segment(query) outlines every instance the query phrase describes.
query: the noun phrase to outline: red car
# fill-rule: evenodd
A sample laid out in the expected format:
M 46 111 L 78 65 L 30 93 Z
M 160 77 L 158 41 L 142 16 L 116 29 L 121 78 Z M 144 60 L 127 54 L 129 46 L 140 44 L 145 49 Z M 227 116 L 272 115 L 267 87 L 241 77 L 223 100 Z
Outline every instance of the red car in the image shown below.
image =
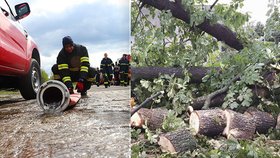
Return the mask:
M 23 98 L 27 99 L 31 99 L 36 98 L 36 93 L 38 90 L 41 83 L 40 57 L 40 55 L 36 44 L 23 27 L 20 25 L 19 20 L 29 15 L 30 13 L 30 9 L 28 3 L 22 3 L 14 6 L 14 12 L 6 0 L 0 0 L 0 64 L 0 88 L 15 88 L 19 89 Z

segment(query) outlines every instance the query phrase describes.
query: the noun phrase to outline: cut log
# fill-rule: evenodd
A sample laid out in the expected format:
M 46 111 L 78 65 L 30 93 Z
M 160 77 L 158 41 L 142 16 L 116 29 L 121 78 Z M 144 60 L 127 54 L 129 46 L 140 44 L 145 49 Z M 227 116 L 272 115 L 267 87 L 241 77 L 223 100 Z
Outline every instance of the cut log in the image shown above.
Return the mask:
M 276 129 L 279 130 L 280 130 L 280 114 L 278 114 L 277 121 Z
M 133 114 L 130 119 L 130 126 L 133 127 L 142 127 L 143 123 L 144 125 L 144 120 L 139 113 L 137 113 L 137 112 Z
M 223 131 L 226 126 L 226 119 L 224 111 L 220 109 L 213 109 L 211 110 L 201 110 L 193 111 L 190 116 L 189 122 L 190 128 L 195 135 L 198 134 L 200 134 L 208 136 L 216 136 L 222 134 Z
M 237 139 L 252 139 L 256 129 L 256 124 L 253 117 L 230 110 L 225 110 L 226 120 L 227 118 L 227 123 L 226 127 L 223 132 L 223 133 L 228 139 L 233 137 Z
M 249 115 L 254 118 L 256 125 L 256 132 L 263 134 L 267 133 L 270 128 L 274 128 L 276 124 L 276 121 L 271 114 L 257 110 L 256 108 L 251 107 L 249 108 L 248 108 L 244 114 Z
M 145 108 L 141 108 L 141 109 L 137 111 L 137 112 L 132 115 L 130 123 L 132 127 L 143 127 L 141 126 L 145 124 L 146 120 L 147 122 L 147 126 L 150 128 L 148 129 L 154 130 L 162 127 L 162 124 L 164 120 L 168 113 L 168 110 L 166 109 L 161 108 L 149 109 Z
M 173 154 L 178 153 L 185 152 L 183 151 L 191 150 L 195 149 L 197 145 L 197 141 L 196 140 L 188 130 L 184 129 L 182 129 L 175 131 L 160 135 L 159 138 L 158 144 L 160 145 L 162 151 L 165 152 L 169 152 Z

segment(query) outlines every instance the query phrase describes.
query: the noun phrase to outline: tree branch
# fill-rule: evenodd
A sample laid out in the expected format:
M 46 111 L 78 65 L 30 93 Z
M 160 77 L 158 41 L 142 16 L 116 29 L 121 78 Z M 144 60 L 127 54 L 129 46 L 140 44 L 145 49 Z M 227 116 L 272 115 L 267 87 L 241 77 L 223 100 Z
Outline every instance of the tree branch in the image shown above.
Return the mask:
M 208 11 L 211 11 L 213 7 L 214 7 L 219 0 L 217 0 L 210 6 L 210 10 Z
M 131 32 L 133 32 L 136 25 L 138 19 L 141 12 L 142 7 L 143 8 L 144 4 L 143 2 L 140 7 L 140 3 L 142 2 L 139 2 L 138 7 L 139 5 L 139 10 L 136 18 L 133 25 Z
M 232 31 L 227 27 L 219 23 L 211 24 L 209 19 L 206 19 L 204 22 L 196 26 L 198 28 L 214 37 L 219 41 L 223 41 L 224 42 L 229 46 L 237 50 L 239 50 L 243 49 L 243 45 L 237 38 L 236 33 Z M 179 5 L 175 2 L 172 2 L 168 0 L 139 0 L 142 2 L 157 9 L 162 10 L 170 10 L 172 14 L 172 16 L 185 22 L 189 24 L 190 24 L 190 12 Z
M 239 79 L 240 79 L 240 75 L 238 75 L 230 81 L 226 86 L 214 92 L 213 92 L 206 96 L 206 99 L 203 107 L 201 108 L 204 109 L 208 109 L 211 103 L 211 100 L 218 95 L 222 94 L 223 93 L 227 92 L 231 84 Z
M 165 93 L 163 92 L 165 91 L 161 91 L 157 93 L 156 94 L 151 96 L 148 98 L 138 106 L 131 111 L 131 116 L 140 109 L 144 106 L 146 105 L 155 98 Z

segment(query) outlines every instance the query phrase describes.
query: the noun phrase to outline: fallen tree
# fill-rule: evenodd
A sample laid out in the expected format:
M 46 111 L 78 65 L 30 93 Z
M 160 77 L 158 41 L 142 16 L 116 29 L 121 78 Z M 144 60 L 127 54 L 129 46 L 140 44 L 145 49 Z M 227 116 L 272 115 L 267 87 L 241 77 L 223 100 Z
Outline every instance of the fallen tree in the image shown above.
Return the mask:
M 194 26 L 214 37 L 219 41 L 223 41 L 224 42 L 231 47 L 237 50 L 242 50 L 244 47 L 242 42 L 237 38 L 236 33 L 231 30 L 226 26 L 217 22 L 211 22 L 211 24 L 209 19 L 205 18 L 205 19 L 201 24 Z M 139 0 L 141 3 L 140 11 L 143 6 L 151 7 L 155 8 L 161 11 L 170 11 L 173 17 L 181 20 L 186 23 L 190 24 L 191 20 L 191 16 L 192 12 L 187 9 L 183 5 L 181 0 L 170 1 L 168 0 Z M 133 75 L 132 76 L 132 88 L 135 88 L 135 83 L 142 79 L 151 80 L 149 79 L 157 78 L 161 74 L 166 74 L 173 75 L 180 78 L 184 77 L 184 70 L 178 67 L 174 68 L 175 67 L 157 67 L 152 66 L 148 67 L 144 67 L 132 68 Z M 223 102 L 226 95 L 227 90 L 231 83 L 230 83 L 222 88 L 211 93 L 211 94 L 194 99 L 194 103 L 192 106 L 196 109 L 206 109 L 213 106 L 220 106 Z M 196 67 L 190 67 L 186 69 L 186 70 L 190 76 L 190 83 L 201 83 L 203 78 L 212 71 L 216 71 L 216 73 L 220 73 L 222 69 L 218 68 Z M 271 61 L 263 63 L 267 66 Z M 265 94 L 266 96 L 270 93 L 266 90 Z M 211 8 L 215 6 L 217 2 L 215 2 Z M 233 83 L 239 79 L 233 79 Z M 138 16 L 135 21 L 137 23 Z M 258 88 L 262 90 L 262 87 Z M 271 81 L 272 79 L 268 79 Z
M 132 67 L 133 76 L 132 79 L 133 84 L 132 85 L 132 90 L 135 86 L 135 82 L 139 82 L 140 79 L 144 79 L 149 80 L 159 77 L 161 73 L 162 74 L 174 75 L 175 77 L 182 78 L 184 77 L 183 69 L 182 68 L 162 67 Z M 239 80 L 239 76 L 237 76 L 230 81 L 229 81 L 228 85 L 209 94 L 204 96 L 199 97 L 194 99 L 192 104 L 191 106 L 196 110 L 202 109 L 202 108 L 206 109 L 209 107 L 217 107 L 222 105 L 226 96 L 229 86 L 238 80 Z M 188 73 L 190 73 L 190 84 L 197 84 L 202 83 L 202 78 L 204 77 L 212 70 L 221 71 L 217 68 L 212 68 L 214 69 L 202 67 L 192 67 L 188 69 Z M 253 95 L 253 99 L 255 102 L 259 100 L 260 97 L 265 98 L 269 96 L 270 92 L 268 88 L 255 85 L 254 86 L 250 86 L 248 87 L 252 89 Z M 269 72 L 264 73 L 263 77 L 266 82 L 273 82 L 275 79 L 276 73 L 273 71 Z
M 141 80 L 141 79 L 150 80 L 151 80 L 158 77 L 163 74 L 172 75 L 179 78 L 183 78 L 184 76 L 183 68 L 177 67 L 162 67 L 154 66 L 150 66 L 148 67 L 131 67 L 131 70 L 133 74 L 131 80 L 133 82 L 137 82 Z M 191 67 L 187 69 L 187 70 L 190 75 L 190 83 L 200 83 L 202 82 L 202 78 L 206 76 L 210 71 L 214 70 L 217 72 L 219 72 L 219 68 L 215 68 L 197 67 Z
M 156 78 L 163 74 L 174 75 L 175 77 L 182 78 L 184 77 L 184 73 L 182 68 L 166 67 L 158 67 L 152 66 L 154 67 L 132 67 L 132 73 L 133 71 L 132 80 L 132 89 L 134 89 L 136 84 L 142 79 L 151 80 Z M 229 86 L 240 79 L 240 75 L 236 75 L 233 79 L 229 81 L 229 83 L 222 88 L 215 91 L 207 95 L 199 97 L 194 99 L 191 106 L 196 110 L 202 109 L 206 109 L 209 107 L 217 107 L 222 105 L 225 97 L 227 93 Z M 211 71 L 216 71 L 216 73 L 220 73 L 222 71 L 216 67 L 212 68 L 200 67 L 191 67 L 187 69 L 187 70 L 190 75 L 190 79 L 189 84 L 198 84 L 202 83 L 202 78 L 211 73 Z M 266 98 L 271 94 L 268 88 L 256 85 L 248 85 L 248 87 L 252 89 L 254 101 L 258 101 L 259 98 Z M 276 73 L 277 72 L 273 71 L 263 73 L 263 78 L 265 82 L 269 83 L 273 83 L 276 77 Z M 269 60 L 266 64 L 270 63 Z
M 183 39 L 174 39 L 174 41 L 170 35 L 171 30 L 169 26 L 174 26 L 184 31 L 186 26 L 181 22 L 169 20 L 166 17 L 170 18 L 169 11 L 171 12 L 172 16 L 190 24 L 190 18 L 192 13 L 198 13 L 193 11 L 194 10 L 189 11 L 185 8 L 189 6 L 182 6 L 180 0 L 171 1 L 171 0 L 140 0 L 139 6 L 146 6 L 151 12 L 151 18 L 154 14 L 152 7 L 161 10 L 168 14 L 159 14 L 166 20 L 160 28 L 153 29 L 151 25 L 151 30 L 165 35 L 162 40 L 155 35 L 145 34 L 146 23 L 141 23 L 140 28 L 136 29 L 140 35 L 143 32 L 142 37 L 147 35 L 147 38 L 138 38 L 142 40 L 136 43 L 135 52 L 139 51 L 139 58 L 136 59 L 136 64 L 143 65 L 155 65 L 158 63 L 162 65 L 187 65 L 191 60 L 191 65 L 203 65 L 200 63 L 212 65 L 212 61 L 209 62 L 205 60 L 214 60 L 213 65 L 219 65 L 219 60 L 220 60 L 224 69 L 221 71 L 216 71 L 216 73 L 221 73 L 222 75 L 218 77 L 210 78 L 212 80 L 209 89 L 207 89 L 208 95 L 204 90 L 209 86 L 208 81 L 205 85 L 202 81 L 202 78 L 215 72 L 214 68 L 195 67 L 202 71 L 195 70 L 195 72 L 192 71 L 194 67 L 189 68 L 187 70 L 190 75 L 190 84 L 198 84 L 202 83 L 201 85 L 194 85 L 188 86 L 181 80 L 174 79 L 172 78 L 168 84 L 157 79 L 152 83 L 145 82 L 141 88 L 137 89 L 140 95 L 146 95 L 145 91 L 148 90 L 148 95 L 157 91 L 161 88 L 167 88 L 170 95 L 165 95 L 160 104 L 165 105 L 170 108 L 173 104 L 173 110 L 177 112 L 181 112 L 181 107 L 192 104 L 196 110 L 205 107 L 205 108 L 222 105 L 227 94 L 226 106 L 243 111 L 249 104 L 241 104 L 243 98 L 245 97 L 252 96 L 250 89 L 254 93 L 253 100 L 258 102 L 254 102 L 252 103 L 250 99 L 245 100 L 255 105 L 260 105 L 266 110 L 270 111 L 274 114 L 278 112 L 271 105 L 276 103 L 273 86 L 267 85 L 267 87 L 263 86 L 268 80 L 261 78 L 261 82 L 252 82 L 250 84 L 243 82 L 242 77 L 248 77 L 250 73 L 249 71 L 243 72 L 246 66 L 258 63 L 263 63 L 264 56 L 270 55 L 274 56 L 273 52 L 275 48 L 265 46 L 258 42 L 258 49 L 252 48 L 256 45 L 247 45 L 247 49 L 231 56 L 227 56 L 223 58 L 225 54 L 237 53 L 229 49 L 222 52 L 216 48 L 216 41 L 209 37 L 201 34 L 190 34 L 199 36 L 193 39 L 192 36 L 183 37 L 179 36 Z M 252 120 L 256 120 L 258 117 L 251 116 L 257 113 L 248 112 L 244 114 L 227 111 L 228 112 L 223 111 L 226 121 L 222 122 L 223 119 L 219 119 L 210 118 L 210 120 L 204 119 L 210 122 L 218 123 L 227 125 L 227 119 L 231 125 L 227 129 L 228 135 L 225 134 L 226 137 L 237 137 L 237 139 L 251 139 L 256 131 L 267 131 L 267 128 L 274 123 L 268 123 L 269 126 L 264 125 L 264 129 L 258 130 L 258 126 L 262 127 L 256 123 L 254 124 Z M 186 28 L 186 32 L 199 29 L 205 32 L 219 40 L 223 41 L 231 47 L 237 50 L 242 50 L 244 45 L 246 44 L 239 41 L 235 33 L 222 25 L 215 22 L 209 23 L 209 19 L 205 18 L 205 22 L 201 23 L 205 27 L 197 25 Z M 235 150 L 227 151 L 228 149 L 233 147 L 232 144 L 228 146 L 226 145 L 216 150 L 208 146 L 205 148 L 203 147 L 196 153 L 201 154 L 193 156 L 193 152 L 192 154 L 184 157 L 198 157 L 205 153 L 202 157 L 218 156 L 223 155 L 230 157 L 245 157 L 252 153 L 251 151 L 255 152 L 258 157 L 262 154 L 256 152 L 258 152 L 260 148 L 255 148 L 255 144 L 259 143 L 258 139 L 253 141 L 242 141 L 239 145 L 241 147 Z M 146 79 L 151 80 L 158 77 L 161 74 L 174 74 L 175 77 L 184 78 L 184 70 L 181 68 L 163 68 L 147 67 L 147 71 L 141 68 L 140 71 L 134 69 L 133 72 L 135 75 L 133 81 L 137 82 L 141 79 Z M 201 113 L 195 117 L 199 122 L 202 117 L 208 118 Z M 241 35 L 246 40 L 247 37 L 254 38 L 244 30 L 245 36 Z M 188 47 L 184 47 L 185 41 L 189 41 L 193 44 Z M 238 73 L 241 73 L 241 79 L 234 79 Z M 198 131 L 204 131 L 200 133 L 207 133 L 206 130 L 198 127 Z M 243 2 L 231 1 L 237 4 L 237 8 Z M 153 45 L 151 48 L 142 41 L 148 41 L 147 43 Z M 244 89 L 251 94 L 247 95 L 248 93 L 240 93 Z M 232 79 L 233 81 L 226 84 L 224 81 Z M 203 141 L 198 144 L 203 146 L 206 143 Z M 220 112 L 217 112 L 221 118 L 224 116 Z M 164 58 L 168 55 L 170 55 L 170 60 Z M 231 106 L 233 102 L 230 99 L 234 100 L 235 106 Z M 199 56 L 193 60 L 192 56 Z M 233 97 L 228 97 L 228 94 L 232 94 Z M 239 154 L 229 154 L 229 152 L 237 153 Z M 197 0 L 192 5 L 199 3 Z M 238 60 L 230 60 L 236 57 Z M 255 126 L 255 128 L 252 128 L 248 125 Z M 168 41 L 172 44 L 170 48 Z M 242 98 L 239 101 L 236 97 Z M 229 9 L 234 9 L 231 5 Z M 185 114 L 180 117 L 185 118 Z M 245 125 L 245 129 L 240 129 Z M 268 148 L 267 153 L 271 153 Z M 259 121 L 262 122 L 271 122 L 269 121 Z M 187 3 L 192 1 L 183 1 Z M 148 17 L 142 16 L 148 20 Z M 197 42 L 196 39 L 202 39 Z M 268 71 L 267 70 L 262 69 L 261 71 Z M 197 72 L 198 75 L 192 75 Z M 227 142 L 222 139 L 221 142 Z M 219 55 L 216 59 L 215 55 Z M 243 58 L 242 54 L 247 58 Z M 143 61 L 145 63 L 138 64 Z M 276 127 L 280 128 L 280 124 Z M 200 138 L 204 140 L 204 136 Z M 280 52 L 277 49 L 275 52 Z M 221 133 L 220 130 L 216 133 Z M 260 145 L 264 148 L 261 142 Z M 142 20 L 145 22 L 150 22 L 148 21 Z M 204 42 L 206 38 L 206 45 Z M 205 55 L 202 59 L 200 57 Z M 161 86 L 162 82 L 165 84 Z M 211 129 L 215 128 L 214 125 Z M 181 50 L 185 48 L 187 50 Z M 203 3 L 201 6 L 204 7 Z M 135 21 L 139 18 L 137 17 Z M 224 71 L 229 71 L 225 73 Z M 242 151 L 242 156 L 240 154 Z M 271 156 L 263 156 L 267 157 Z

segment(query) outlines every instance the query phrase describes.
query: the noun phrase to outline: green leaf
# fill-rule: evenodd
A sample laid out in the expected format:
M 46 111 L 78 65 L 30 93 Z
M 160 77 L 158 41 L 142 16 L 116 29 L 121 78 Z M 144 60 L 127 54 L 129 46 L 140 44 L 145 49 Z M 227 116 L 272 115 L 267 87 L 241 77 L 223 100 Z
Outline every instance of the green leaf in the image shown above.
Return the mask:
M 229 107 L 232 109 L 235 109 L 240 105 L 236 102 L 232 102 L 234 103 L 230 103 Z

